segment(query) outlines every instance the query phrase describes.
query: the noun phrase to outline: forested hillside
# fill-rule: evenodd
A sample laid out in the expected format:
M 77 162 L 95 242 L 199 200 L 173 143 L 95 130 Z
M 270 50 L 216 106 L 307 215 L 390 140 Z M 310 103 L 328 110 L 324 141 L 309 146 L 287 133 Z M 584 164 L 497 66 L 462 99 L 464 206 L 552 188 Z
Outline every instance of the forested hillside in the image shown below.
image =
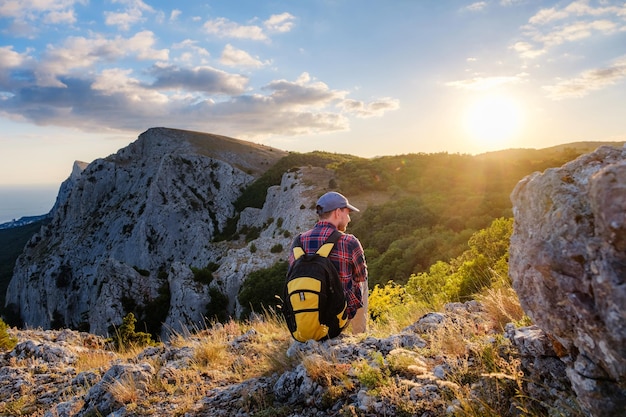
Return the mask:
M 431 154 L 412 154 L 365 159 L 333 154 L 316 153 L 303 155 L 293 154 L 285 158 L 283 168 L 290 169 L 289 159 L 294 158 L 293 167 L 307 163 L 312 165 L 321 164 L 336 169 L 336 179 L 330 180 L 329 186 L 343 193 L 359 207 L 367 207 L 360 213 L 354 213 L 348 231 L 359 237 L 365 249 L 370 271 L 370 287 L 388 282 L 406 283 L 411 275 L 427 271 L 436 261 L 447 261 L 460 255 L 468 249 L 468 240 L 476 232 L 489 226 L 494 219 L 512 217 L 510 194 L 517 182 L 531 173 L 553 167 L 558 167 L 582 154 L 590 152 L 605 143 L 583 142 L 539 150 L 531 149 L 519 149 L 494 152 L 475 156 L 443 153 Z M 606 143 L 616 147 L 623 143 Z
M 454 154 L 419 154 L 363 159 L 323 153 L 290 155 L 282 161 L 286 170 L 307 163 L 314 165 L 321 163 L 336 170 L 336 177 L 329 180 L 329 187 L 345 193 L 356 206 L 364 210 L 360 213 L 353 213 L 349 231 L 359 237 L 364 246 L 370 274 L 369 288 L 374 292 L 370 300 L 370 312 L 374 318 L 383 314 L 375 303 L 382 302 L 381 311 L 400 305 L 409 306 L 405 293 L 421 307 L 438 308 L 447 302 L 472 299 L 485 288 L 510 287 L 507 282 L 508 240 L 512 230 L 512 206 L 509 197 L 517 182 L 531 173 L 562 165 L 599 147 L 599 143 L 579 143 L 540 150 L 508 150 L 475 156 Z M 244 284 L 239 295 L 240 304 L 258 310 L 276 305 L 274 294 L 279 294 L 287 267 L 287 262 L 280 262 L 270 269 L 253 272 Z M 254 191 L 254 183 L 244 194 Z M 623 143 L 605 143 L 620 147 Z M 298 164 L 289 165 L 290 157 Z
M 528 149 L 499 151 L 475 156 L 443 153 L 431 154 L 411 154 L 368 159 L 347 155 L 322 152 L 290 153 L 247 188 L 237 202 L 237 212 L 246 207 L 262 207 L 268 186 L 278 185 L 284 172 L 305 165 L 328 167 L 335 170 L 335 178 L 329 178 L 327 187 L 345 193 L 363 211 L 355 214 L 348 231 L 359 237 L 364 245 L 370 270 L 370 287 L 390 281 L 405 284 L 413 274 L 425 273 L 439 261 L 447 262 L 461 255 L 469 249 L 468 242 L 474 233 L 488 227 L 494 219 L 511 217 L 510 193 L 517 182 L 530 173 L 561 165 L 604 144 L 619 146 L 623 143 L 584 142 L 538 150 Z M 3 304 L 6 289 L 12 274 L 13 264 L 27 240 L 36 230 L 37 224 L 3 231 L 0 237 L 2 250 L 0 262 L 0 300 Z M 235 232 L 236 217 L 218 239 L 230 239 Z M 272 273 L 279 276 L 285 266 L 277 264 Z M 259 271 L 261 277 L 265 271 Z

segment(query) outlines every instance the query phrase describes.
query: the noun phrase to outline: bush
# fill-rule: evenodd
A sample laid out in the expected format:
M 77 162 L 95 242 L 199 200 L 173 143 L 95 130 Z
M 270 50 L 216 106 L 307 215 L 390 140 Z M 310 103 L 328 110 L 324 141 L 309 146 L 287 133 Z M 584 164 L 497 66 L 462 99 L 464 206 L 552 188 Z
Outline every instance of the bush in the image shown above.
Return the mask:
M 273 246 L 272 247 L 270 250 L 271 253 L 279 253 L 283 251 L 283 246 L 281 244 L 277 244 Z
M 194 275 L 194 280 L 200 283 L 208 285 L 212 282 L 213 278 L 213 272 L 219 268 L 218 264 L 211 262 L 204 268 L 200 268 L 190 267 Z
M 133 313 L 128 313 L 123 319 L 122 325 L 116 330 L 116 336 L 108 341 L 112 343 L 117 351 L 125 351 L 155 344 L 149 333 L 141 332 L 136 332 L 135 329 L 136 319 Z
M 243 310 L 242 317 L 248 317 L 252 311 L 262 312 L 264 308 L 274 308 L 277 304 L 277 300 L 274 295 L 281 295 L 288 267 L 287 261 L 281 261 L 269 268 L 252 272 L 243 283 L 239 293 L 238 298 Z
M 17 342 L 17 338 L 14 337 L 8 334 L 8 327 L 6 323 L 0 318 L 0 350 L 12 350 L 16 346 Z
M 209 295 L 211 299 L 206 308 L 205 317 L 212 321 L 216 320 L 222 323 L 226 322 L 229 318 L 228 307 L 228 297 L 222 293 L 217 289 L 213 287 L 209 289 Z

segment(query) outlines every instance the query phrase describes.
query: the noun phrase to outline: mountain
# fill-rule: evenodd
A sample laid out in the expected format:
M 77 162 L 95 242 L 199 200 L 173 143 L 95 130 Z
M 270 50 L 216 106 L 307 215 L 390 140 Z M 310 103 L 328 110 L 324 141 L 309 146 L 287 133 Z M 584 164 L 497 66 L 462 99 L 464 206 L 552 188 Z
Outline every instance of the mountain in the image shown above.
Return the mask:
M 278 243 L 287 248 L 289 240 L 282 231 L 303 228 L 312 223 L 311 214 L 298 208 L 305 202 L 308 207 L 317 194 L 312 186 L 304 185 L 296 172 L 286 175 L 282 186 L 270 188 L 264 209 L 245 209 L 237 227 L 265 227 L 253 246 L 263 255 L 252 255 L 249 243 L 242 239 L 213 243 L 214 238 L 236 214 L 234 204 L 242 190 L 288 153 L 280 150 L 221 136 L 162 128 L 153 128 L 145 132 L 134 142 L 114 155 L 96 160 L 85 167 L 75 163 L 72 175 L 62 186 L 49 223 L 33 236 L 16 262 L 6 297 L 8 316 L 19 318 L 23 325 L 48 328 L 70 327 L 105 335 L 130 311 L 134 311 L 155 332 L 163 321 L 165 327 L 174 329 L 203 323 L 208 304 L 227 299 L 229 312 L 236 309 L 236 295 L 243 279 L 252 270 L 269 266 L 285 255 L 284 251 L 273 252 L 269 249 Z M 208 272 L 214 279 L 200 282 L 198 271 Z M 272 220 L 277 213 L 283 213 L 282 227 Z
M 7 290 L 4 316 L 14 325 L 48 328 L 74 328 L 102 335 L 111 334 L 128 312 L 134 312 L 143 328 L 158 336 L 164 330 L 200 326 L 207 318 L 237 316 L 243 311 L 237 297 L 244 281 L 253 273 L 284 260 L 292 235 L 311 226 L 316 218 L 311 208 L 318 196 L 328 189 L 341 189 L 363 210 L 354 216 L 352 230 L 364 243 L 372 278 L 370 286 L 392 279 L 406 280 L 411 273 L 426 270 L 434 261 L 451 259 L 465 251 L 468 237 L 495 218 L 510 214 L 509 194 L 517 181 L 533 171 L 561 165 L 585 150 L 518 150 L 474 157 L 468 155 L 422 154 L 367 159 L 319 152 L 302 155 L 218 135 L 154 127 L 118 153 L 88 164 L 76 162 L 69 178 L 63 183 L 49 222 L 29 240 L 17 261 Z

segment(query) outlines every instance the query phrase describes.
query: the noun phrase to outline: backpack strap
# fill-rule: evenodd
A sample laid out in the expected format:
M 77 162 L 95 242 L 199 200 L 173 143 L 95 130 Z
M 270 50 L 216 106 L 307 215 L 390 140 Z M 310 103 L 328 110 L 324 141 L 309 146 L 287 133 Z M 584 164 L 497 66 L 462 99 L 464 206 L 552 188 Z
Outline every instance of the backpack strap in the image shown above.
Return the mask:
M 328 257 L 334 246 L 338 240 L 341 234 L 338 230 L 334 230 L 331 234 L 326 240 L 324 244 L 318 249 L 316 253 L 324 257 Z M 301 246 L 301 235 L 297 235 L 294 245 L 292 249 L 294 257 L 296 260 L 305 254 L 304 250 Z
M 299 234 L 296 238 L 294 245 L 292 249 L 295 261 L 296 260 L 298 259 L 305 254 L 304 250 L 301 246 L 301 235 Z
M 318 249 L 316 253 L 321 256 L 326 257 L 328 257 L 334 246 L 338 240 L 341 235 L 341 234 L 336 228 L 326 240 L 324 244 Z

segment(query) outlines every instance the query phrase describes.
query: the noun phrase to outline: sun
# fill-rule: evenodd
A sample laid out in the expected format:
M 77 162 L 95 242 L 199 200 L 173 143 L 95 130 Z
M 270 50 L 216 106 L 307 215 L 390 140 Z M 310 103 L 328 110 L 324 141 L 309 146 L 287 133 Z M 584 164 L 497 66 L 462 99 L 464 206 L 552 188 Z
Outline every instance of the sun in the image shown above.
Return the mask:
M 478 145 L 491 148 L 498 147 L 506 147 L 509 142 L 519 133 L 522 123 L 522 114 L 519 105 L 513 98 L 504 96 L 487 96 L 479 99 L 472 104 L 468 109 L 465 115 L 465 130 Z

